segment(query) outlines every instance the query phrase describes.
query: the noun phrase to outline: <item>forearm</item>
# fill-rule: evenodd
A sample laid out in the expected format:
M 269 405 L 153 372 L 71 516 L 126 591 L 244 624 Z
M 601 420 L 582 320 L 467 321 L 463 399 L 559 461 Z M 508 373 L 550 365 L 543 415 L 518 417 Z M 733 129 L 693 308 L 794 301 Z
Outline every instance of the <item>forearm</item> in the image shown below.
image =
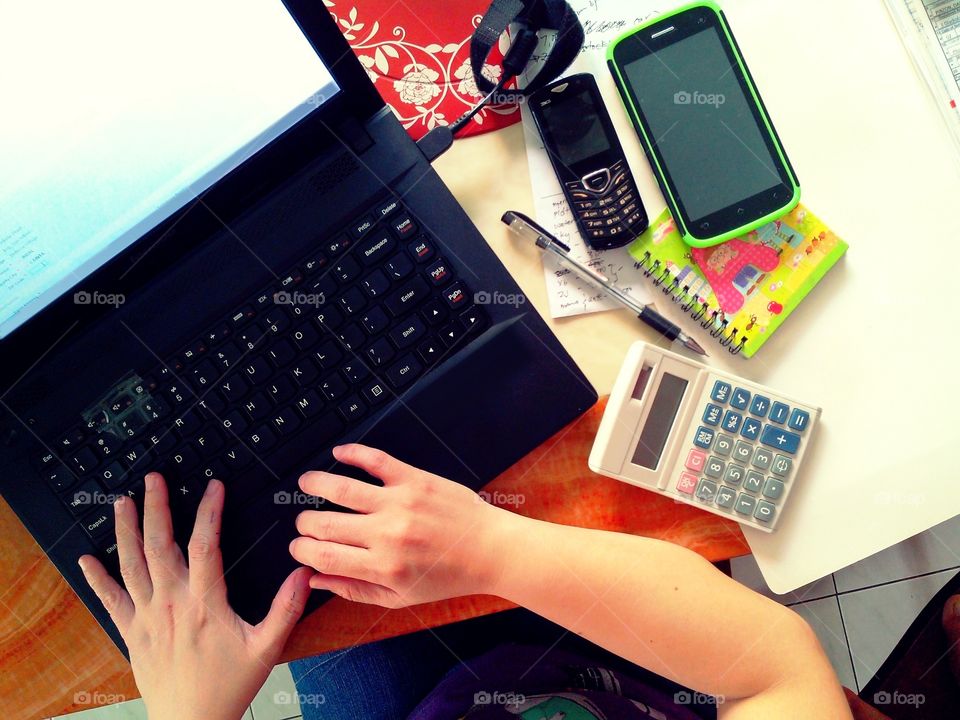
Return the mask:
M 829 696 L 831 684 L 841 702 L 842 695 L 827 661 L 806 624 L 794 613 L 736 583 L 693 552 L 665 542 L 621 534 L 556 525 L 513 516 L 500 534 L 501 551 L 509 560 L 500 567 L 495 582 L 495 592 L 648 669 L 697 690 L 730 698 L 750 698 L 780 683 L 784 678 L 809 676 Z

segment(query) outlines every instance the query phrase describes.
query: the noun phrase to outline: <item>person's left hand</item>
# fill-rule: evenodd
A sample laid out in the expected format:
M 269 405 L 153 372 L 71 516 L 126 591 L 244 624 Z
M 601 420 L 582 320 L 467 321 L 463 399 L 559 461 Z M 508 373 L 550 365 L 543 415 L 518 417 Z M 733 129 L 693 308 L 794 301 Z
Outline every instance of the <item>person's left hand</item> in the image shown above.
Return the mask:
M 135 504 L 123 496 L 115 504 L 118 551 L 125 589 L 112 578 L 97 559 L 86 554 L 79 561 L 87 581 L 103 603 L 127 645 L 135 679 L 145 702 L 150 720 L 237 720 L 245 711 L 277 661 L 287 639 L 305 607 L 312 571 L 302 567 L 292 573 L 281 586 L 264 621 L 253 627 L 236 615 L 228 604 L 219 541 L 225 487 L 219 481 L 211 480 L 201 501 L 188 549 L 189 569 L 173 537 L 166 485 L 161 475 L 152 472 L 146 476 L 143 531 L 141 535 Z

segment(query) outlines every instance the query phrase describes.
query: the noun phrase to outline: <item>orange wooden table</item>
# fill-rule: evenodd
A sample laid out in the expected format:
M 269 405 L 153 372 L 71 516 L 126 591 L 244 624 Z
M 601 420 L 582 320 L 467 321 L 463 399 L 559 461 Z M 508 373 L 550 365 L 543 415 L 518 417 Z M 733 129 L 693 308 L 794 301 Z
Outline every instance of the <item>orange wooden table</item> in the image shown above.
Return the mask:
M 4 502 L 0 504 L 0 704 L 4 720 L 40 718 L 139 697 L 127 663 Z M 666 540 L 689 547 L 714 562 L 750 552 L 736 523 L 590 472 L 585 463 L 605 405 L 601 403 L 485 487 L 491 501 L 526 515 L 560 523 L 632 533 Z M 391 611 L 334 599 L 305 619 L 294 633 L 283 655 L 286 660 L 403 634 L 507 609 L 512 605 L 495 597 L 475 596 Z

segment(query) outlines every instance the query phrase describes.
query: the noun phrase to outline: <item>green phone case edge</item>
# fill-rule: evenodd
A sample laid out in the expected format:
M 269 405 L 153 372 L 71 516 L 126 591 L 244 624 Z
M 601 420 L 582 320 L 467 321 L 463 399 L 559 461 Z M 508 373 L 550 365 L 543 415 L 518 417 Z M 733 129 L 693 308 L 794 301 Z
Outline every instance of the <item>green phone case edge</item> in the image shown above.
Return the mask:
M 606 53 L 607 64 L 612 74 L 620 96 L 647 157 L 655 172 L 655 176 L 669 206 L 684 242 L 693 247 L 709 247 L 743 235 L 772 221 L 791 211 L 799 204 L 801 191 L 798 178 L 783 150 L 779 137 L 771 121 L 748 68 L 744 61 L 738 45 L 727 23 L 721 7 L 712 0 L 696 0 L 655 17 L 619 35 L 608 45 Z M 667 183 L 660 163 L 653 151 L 653 147 L 643 127 L 631 98 L 624 88 L 626 83 L 614 58 L 616 47 L 626 39 L 656 23 L 697 7 L 705 7 L 715 12 L 747 82 L 749 89 L 780 158 L 786 168 L 793 187 L 793 194 L 783 207 L 743 226 L 706 240 L 698 238 L 690 232 L 680 216 L 677 204 Z

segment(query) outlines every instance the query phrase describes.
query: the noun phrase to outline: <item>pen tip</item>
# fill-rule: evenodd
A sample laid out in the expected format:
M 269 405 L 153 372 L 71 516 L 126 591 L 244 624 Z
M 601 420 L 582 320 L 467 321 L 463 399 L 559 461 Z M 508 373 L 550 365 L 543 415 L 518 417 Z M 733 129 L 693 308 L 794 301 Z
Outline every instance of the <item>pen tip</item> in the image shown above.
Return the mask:
M 702 356 L 707 357 L 708 353 L 692 338 L 688 337 L 684 341 L 683 345 L 690 350 Z

